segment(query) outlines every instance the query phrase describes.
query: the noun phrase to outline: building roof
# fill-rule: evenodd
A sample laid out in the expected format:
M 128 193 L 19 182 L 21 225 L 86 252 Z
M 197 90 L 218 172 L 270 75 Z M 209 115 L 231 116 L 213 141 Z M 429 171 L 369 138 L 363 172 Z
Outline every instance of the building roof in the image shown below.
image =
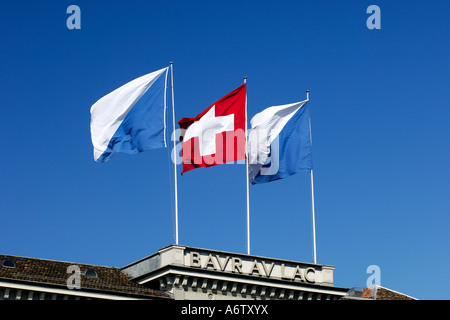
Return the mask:
M 74 265 L 79 267 L 81 272 L 80 281 L 81 291 L 92 291 L 118 295 L 129 296 L 151 299 L 172 299 L 171 295 L 162 291 L 154 290 L 134 282 L 130 281 L 131 277 L 125 274 L 118 268 L 76 263 L 6 255 L 0 255 L 0 280 L 12 282 L 24 282 L 38 286 L 55 286 L 68 288 L 68 278 L 75 273 L 68 271 L 68 267 Z M 85 272 L 92 269 L 96 273 L 90 272 Z
M 362 297 L 369 297 L 369 298 L 373 297 L 377 300 L 418 300 L 414 298 L 405 294 L 393 290 L 380 286 L 374 286 L 369 288 L 365 288 L 363 291 Z
M 417 300 L 417 299 L 407 295 L 384 287 L 377 285 L 371 287 L 362 289 L 358 288 L 353 288 L 347 293 L 348 294 L 340 299 L 344 300 L 403 300 Z
M 140 284 L 134 281 L 132 276 L 127 274 L 120 268 L 51 260 L 24 257 L 0 254 L 0 282 L 18 285 L 34 286 L 36 291 L 46 291 L 46 288 L 54 288 L 65 289 L 67 294 L 77 296 L 79 292 L 89 293 L 90 296 L 99 294 L 113 296 L 117 298 L 125 297 L 133 299 L 174 299 L 173 294 L 150 288 L 144 284 Z M 378 285 L 363 289 L 355 288 L 350 289 L 345 296 L 341 297 L 342 300 L 417 300 L 417 299 L 393 290 Z M 70 278 L 74 273 L 68 268 L 71 266 L 78 266 L 80 273 L 80 289 L 75 289 L 69 290 Z

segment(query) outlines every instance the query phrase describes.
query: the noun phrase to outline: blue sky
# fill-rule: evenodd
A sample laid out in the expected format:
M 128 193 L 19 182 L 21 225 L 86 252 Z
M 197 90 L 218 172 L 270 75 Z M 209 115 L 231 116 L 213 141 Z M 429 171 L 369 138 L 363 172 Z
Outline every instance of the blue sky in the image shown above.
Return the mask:
M 226 1 L 79 1 L 25 1 L 3 3 L 0 12 L 0 107 L 2 111 L 0 173 L 0 207 L 2 238 L 0 253 L 120 267 L 174 243 L 173 168 L 168 160 L 169 148 L 134 155 L 118 154 L 107 163 L 94 163 L 89 129 L 91 104 L 124 83 L 174 62 L 176 119 L 194 116 L 247 80 L 249 118 L 266 107 L 305 100 L 305 90 L 310 90 L 318 263 L 335 265 L 334 284 L 343 287 L 365 287 L 368 265 L 379 265 L 381 272 L 381 285 L 420 299 L 449 299 L 450 191 L 449 31 L 449 1 Z M 241 253 L 246 253 L 246 188 L 245 165 L 225 165 L 197 169 L 178 177 L 180 244 Z M 250 187 L 251 254 L 312 263 L 311 201 L 309 174 L 299 174 L 280 181 Z M 81 8 L 81 30 L 68 30 L 66 8 L 73 3 Z M 373 3 L 381 8 L 381 30 L 368 30 L 366 8 Z

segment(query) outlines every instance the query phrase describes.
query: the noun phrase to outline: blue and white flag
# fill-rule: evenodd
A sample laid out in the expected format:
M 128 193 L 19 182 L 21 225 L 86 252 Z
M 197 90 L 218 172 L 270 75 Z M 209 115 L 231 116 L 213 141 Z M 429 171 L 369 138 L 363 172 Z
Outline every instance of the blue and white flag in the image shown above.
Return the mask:
M 124 85 L 98 100 L 91 108 L 91 137 L 94 149 L 94 160 L 98 162 L 105 162 L 114 154 L 118 152 L 133 154 L 147 150 L 161 148 L 166 146 L 165 127 L 165 113 L 168 66 L 167 67 L 138 78 Z
M 308 171 L 312 170 L 312 153 L 310 127 L 310 118 L 309 109 L 306 104 L 308 100 L 285 105 L 270 107 L 255 115 L 251 120 L 251 132 L 249 133 L 248 144 L 249 178 L 252 184 L 264 183 L 285 178 L 302 171 Z

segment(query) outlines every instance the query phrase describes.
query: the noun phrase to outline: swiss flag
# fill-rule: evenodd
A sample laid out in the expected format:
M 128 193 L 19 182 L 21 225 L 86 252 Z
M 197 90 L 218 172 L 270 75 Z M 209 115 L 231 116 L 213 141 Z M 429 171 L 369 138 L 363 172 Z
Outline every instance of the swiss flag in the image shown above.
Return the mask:
M 182 174 L 198 167 L 208 167 L 229 162 L 246 159 L 246 135 L 245 131 L 246 127 L 246 83 L 239 87 L 211 105 L 196 117 L 182 118 L 178 123 L 181 129 L 182 153 L 183 167 Z

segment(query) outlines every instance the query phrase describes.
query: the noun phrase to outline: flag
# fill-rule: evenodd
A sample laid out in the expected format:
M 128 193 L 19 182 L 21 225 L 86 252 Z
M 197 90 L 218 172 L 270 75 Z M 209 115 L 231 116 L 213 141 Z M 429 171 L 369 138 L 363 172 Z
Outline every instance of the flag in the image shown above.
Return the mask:
M 306 104 L 308 100 L 305 101 L 284 105 L 270 107 L 255 115 L 251 120 L 251 130 L 249 134 L 248 143 L 249 179 L 252 184 L 263 183 L 285 178 L 299 172 L 312 170 L 312 153 L 310 129 L 310 118 L 309 109 Z
M 233 161 L 245 159 L 246 155 L 245 149 L 246 139 L 245 131 L 246 127 L 246 84 L 243 84 L 210 106 L 201 113 L 195 117 L 183 118 L 178 122 L 182 131 L 180 139 L 182 142 L 182 152 L 183 168 L 182 173 L 192 170 L 199 167 L 208 167 Z
M 138 78 L 124 85 L 98 100 L 91 108 L 91 137 L 94 149 L 94 160 L 98 162 L 105 162 L 118 152 L 133 154 L 152 149 L 166 147 L 165 130 L 165 113 L 168 66 Z

